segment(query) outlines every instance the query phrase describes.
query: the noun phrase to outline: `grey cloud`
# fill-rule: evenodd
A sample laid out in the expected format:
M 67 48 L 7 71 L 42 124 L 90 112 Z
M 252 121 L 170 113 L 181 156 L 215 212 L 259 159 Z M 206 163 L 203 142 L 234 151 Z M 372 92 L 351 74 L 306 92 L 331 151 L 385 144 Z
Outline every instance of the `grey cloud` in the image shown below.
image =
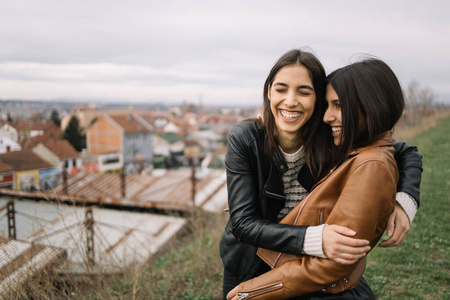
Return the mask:
M 276 2 L 265 0 L 216 2 L 212 1 L 60 1 L 4 1 L 0 6 L 0 74 L 2 80 L 45 81 L 47 89 L 54 82 L 102 83 L 102 90 L 121 81 L 132 82 L 134 86 L 155 85 L 166 88 L 170 98 L 184 98 L 180 91 L 170 86 L 190 85 L 190 93 L 208 87 L 209 99 L 216 95 L 221 98 L 231 90 L 234 99 L 240 97 L 238 89 L 242 90 L 242 100 L 251 97 L 255 104 L 260 103 L 260 91 L 266 75 L 275 60 L 285 51 L 295 47 L 310 46 L 323 62 L 328 72 L 349 62 L 353 54 L 362 52 L 376 55 L 390 63 L 402 81 L 413 79 L 442 88 L 444 82 L 450 75 L 442 66 L 450 63 L 447 52 L 450 45 L 447 37 L 450 29 L 445 1 L 388 1 L 364 2 L 353 0 L 344 3 L 330 1 L 302 2 L 292 0 Z M 8 96 L 14 96 L 14 91 L 10 87 Z M 138 98 L 138 89 L 132 93 Z M 33 97 L 31 88 L 29 97 Z

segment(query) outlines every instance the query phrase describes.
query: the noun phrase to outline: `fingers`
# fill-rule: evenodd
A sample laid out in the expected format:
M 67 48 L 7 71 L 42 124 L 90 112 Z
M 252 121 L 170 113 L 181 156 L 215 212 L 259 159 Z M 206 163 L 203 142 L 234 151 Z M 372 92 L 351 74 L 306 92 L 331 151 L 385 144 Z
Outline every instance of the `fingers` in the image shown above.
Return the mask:
M 410 231 L 410 226 L 408 222 L 407 224 L 403 224 L 399 225 L 396 226 L 392 235 L 389 239 L 383 241 L 379 246 L 384 247 L 394 247 L 400 245 L 406 237 L 409 231 Z
M 386 234 L 390 237 L 386 240 L 379 244 L 380 247 L 392 247 L 397 246 L 403 242 L 410 230 L 409 218 L 400 205 L 397 204 L 394 211 L 391 215 L 388 221 L 388 225 L 386 229 Z M 388 228 L 392 228 L 393 232 L 389 235 Z
M 237 300 L 238 298 L 237 294 L 238 286 L 237 286 L 231 290 L 227 295 L 227 300 Z
M 335 261 L 337 263 L 344 265 L 350 265 L 355 263 L 359 260 L 358 259 L 354 260 L 346 260 L 342 258 L 337 258 L 332 260 Z
M 364 239 L 360 239 L 352 238 L 352 236 L 356 235 L 356 232 L 346 227 L 337 225 L 329 225 L 324 227 L 324 232 L 331 241 L 351 247 L 360 247 L 369 245 L 369 241 Z
M 329 257 L 329 259 L 341 264 L 348 265 L 353 264 L 359 260 L 360 259 L 362 258 L 367 254 L 364 252 L 361 253 L 356 255 L 352 255 L 347 253 L 336 253 L 339 255 Z
M 369 245 L 357 246 L 348 246 L 349 242 L 346 242 L 347 244 L 340 243 L 336 244 L 331 247 L 328 248 L 329 252 L 332 253 L 332 256 L 337 258 L 338 257 L 346 259 L 358 259 L 364 257 L 370 250 L 371 249 Z
M 370 249 L 371 248 L 367 246 L 365 247 L 356 248 L 352 247 L 343 247 L 338 250 L 336 250 L 330 254 L 329 258 L 334 261 L 344 264 L 352 264 L 358 260 L 364 257 Z
M 327 225 L 328 229 L 335 231 L 337 233 L 348 236 L 352 236 L 356 235 L 356 232 L 346 227 L 338 225 Z
M 353 236 L 355 232 L 345 227 L 334 225 L 330 225 L 323 228 L 323 250 L 325 255 L 330 259 L 338 263 L 345 264 L 352 264 L 366 255 L 370 250 L 369 241 L 362 239 L 357 239 L 349 236 Z
M 388 220 L 388 222 L 386 228 L 386 235 L 389 237 L 391 237 L 393 233 L 395 225 L 395 216 L 396 216 L 395 212 L 391 214 Z
M 399 232 L 398 231 L 394 231 L 394 235 L 390 238 L 381 242 L 379 245 L 381 247 L 393 247 L 397 246 L 403 241 L 406 236 L 407 235 L 403 235 L 395 234 Z

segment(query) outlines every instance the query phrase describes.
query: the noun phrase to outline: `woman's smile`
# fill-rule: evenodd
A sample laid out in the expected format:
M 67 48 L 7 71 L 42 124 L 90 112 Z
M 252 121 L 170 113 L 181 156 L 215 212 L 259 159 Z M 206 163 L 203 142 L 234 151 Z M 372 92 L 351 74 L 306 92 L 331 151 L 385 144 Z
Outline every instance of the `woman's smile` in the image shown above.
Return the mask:
M 340 126 L 333 126 L 331 128 L 332 130 L 332 134 L 334 137 L 338 137 L 341 133 L 341 131 L 342 127 Z
M 302 117 L 303 114 L 301 112 L 297 111 L 293 111 L 281 109 L 279 109 L 279 111 L 284 121 L 289 122 L 294 122 L 298 120 Z

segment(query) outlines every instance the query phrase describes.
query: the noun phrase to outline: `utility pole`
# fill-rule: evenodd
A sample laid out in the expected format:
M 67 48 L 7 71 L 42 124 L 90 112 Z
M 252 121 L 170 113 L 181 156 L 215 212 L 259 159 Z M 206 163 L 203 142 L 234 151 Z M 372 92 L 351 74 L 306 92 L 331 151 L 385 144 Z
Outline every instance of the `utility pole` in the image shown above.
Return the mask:
M 196 161 L 197 161 L 196 157 L 193 156 L 191 161 L 192 163 L 191 182 L 192 189 L 191 193 L 192 197 L 193 213 L 195 219 L 196 211 L 196 205 L 195 201 L 196 193 Z
M 64 167 L 62 172 L 63 182 L 63 193 L 67 195 L 68 195 L 68 173 L 66 167 Z
M 15 201 L 11 200 L 7 203 L 7 208 L 8 226 L 9 238 L 12 239 L 16 239 L 16 233 L 15 214 L 14 202 Z
M 89 266 L 94 266 L 95 264 L 94 240 L 94 221 L 92 209 L 91 207 L 87 207 L 85 213 L 85 220 L 84 224 L 85 224 L 87 240 L 85 241 L 87 242 L 86 253 Z
M 125 170 L 125 166 L 123 166 L 121 172 L 120 176 L 121 180 L 121 194 L 122 198 L 125 198 L 126 196 L 126 188 L 125 175 L 126 177 Z

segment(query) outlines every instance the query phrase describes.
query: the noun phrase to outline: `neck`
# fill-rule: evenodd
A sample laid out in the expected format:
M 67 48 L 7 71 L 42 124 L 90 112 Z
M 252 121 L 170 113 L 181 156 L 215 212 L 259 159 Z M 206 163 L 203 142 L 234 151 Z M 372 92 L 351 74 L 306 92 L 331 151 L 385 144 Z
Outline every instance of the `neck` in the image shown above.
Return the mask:
M 301 138 L 296 134 L 283 134 L 278 137 L 278 141 L 279 145 L 284 152 L 288 154 L 290 154 L 294 153 L 301 148 L 302 144 Z

